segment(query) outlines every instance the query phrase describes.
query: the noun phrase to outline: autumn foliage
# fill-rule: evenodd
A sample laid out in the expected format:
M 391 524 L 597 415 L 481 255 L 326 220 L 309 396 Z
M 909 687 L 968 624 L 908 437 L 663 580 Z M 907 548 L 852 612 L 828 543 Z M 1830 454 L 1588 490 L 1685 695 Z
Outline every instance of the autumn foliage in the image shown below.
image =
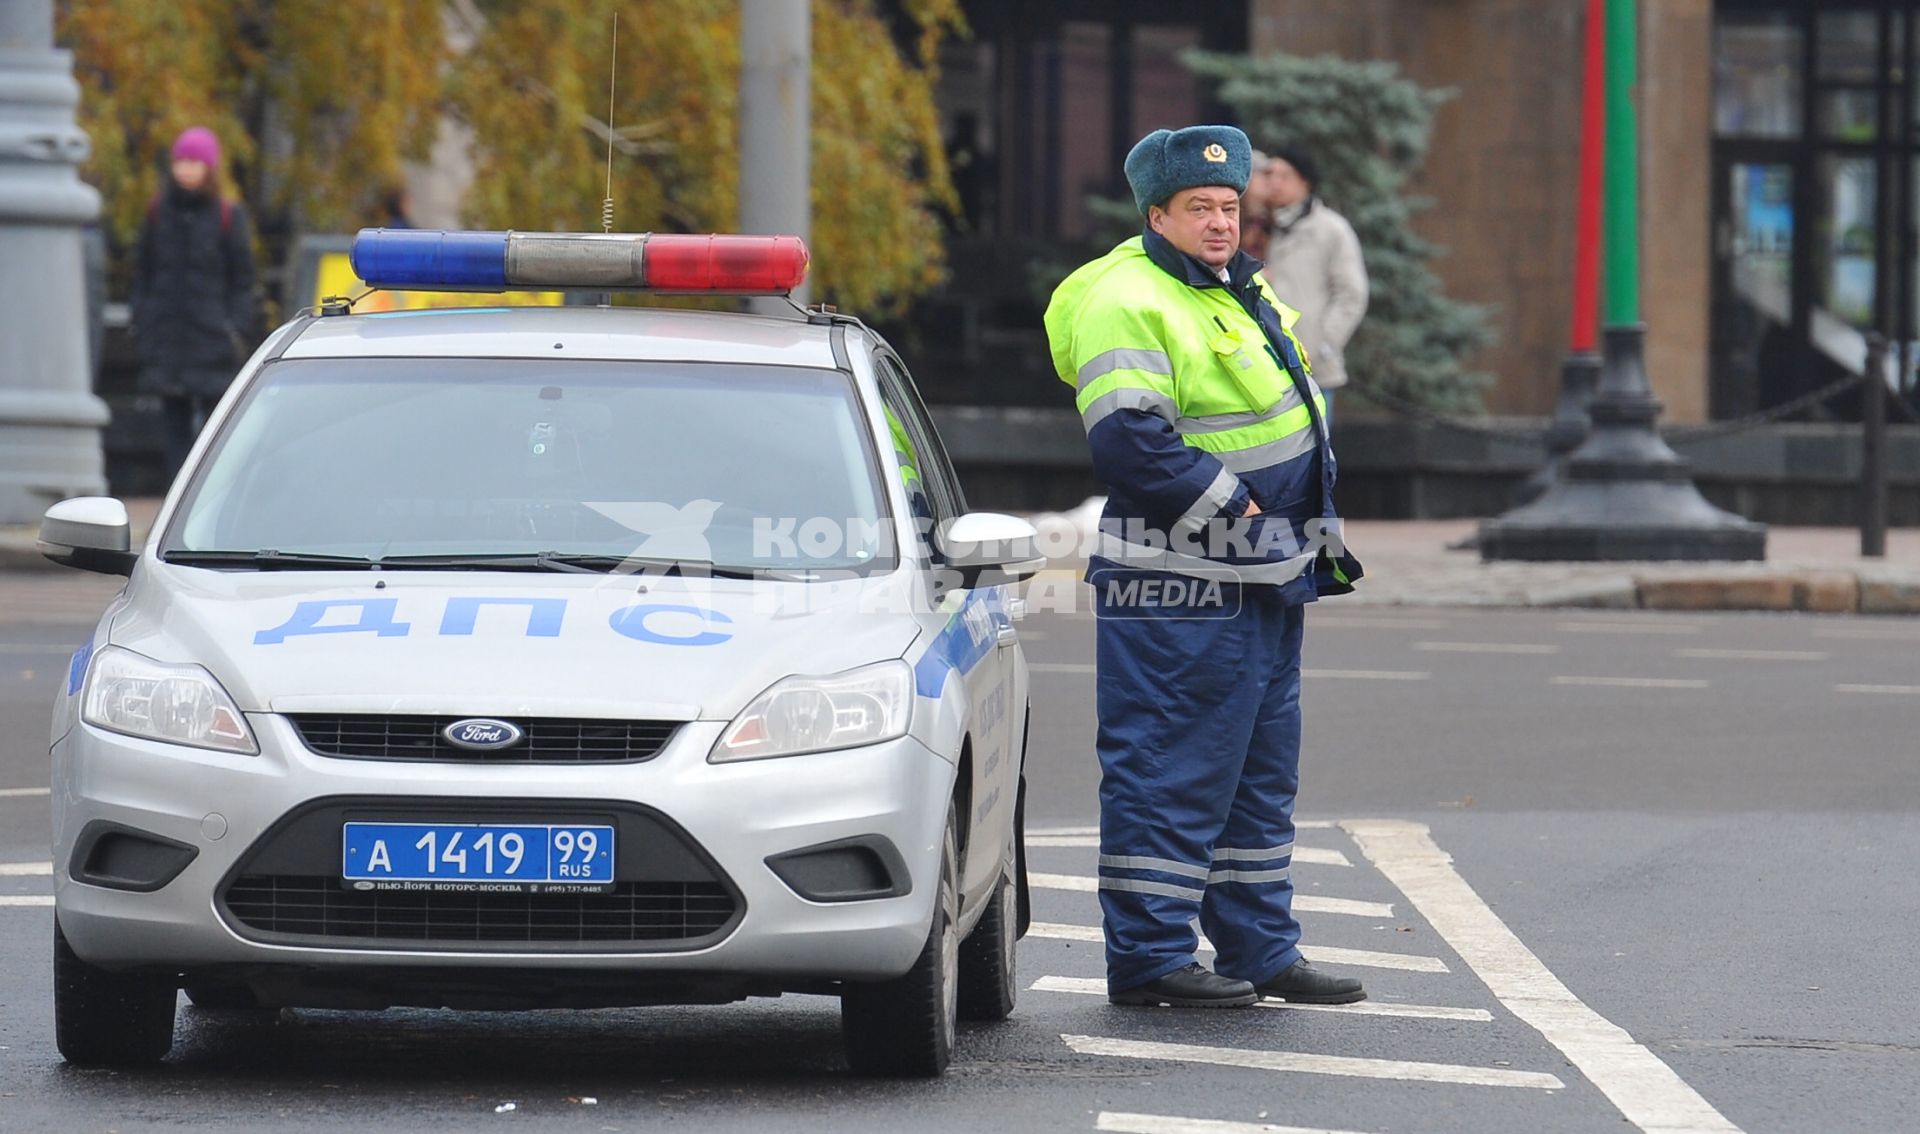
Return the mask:
M 270 233 L 341 232 L 379 221 L 381 199 L 450 123 L 466 138 L 476 175 L 462 206 L 469 227 L 596 231 L 607 178 L 609 32 L 616 7 L 620 15 L 617 96 L 612 115 L 616 224 L 624 231 L 725 231 L 737 223 L 739 4 L 727 0 L 59 0 L 60 41 L 74 52 L 84 93 L 80 117 L 95 150 L 85 174 L 103 191 L 109 235 L 122 244 L 133 235 L 162 174 L 166 148 L 184 126 L 209 124 L 226 147 L 231 190 L 248 200 Z M 954 204 L 933 96 L 938 45 L 965 26 L 956 0 L 813 0 L 813 245 L 815 295 L 860 311 L 897 309 L 941 279 L 944 249 L 937 212 Z

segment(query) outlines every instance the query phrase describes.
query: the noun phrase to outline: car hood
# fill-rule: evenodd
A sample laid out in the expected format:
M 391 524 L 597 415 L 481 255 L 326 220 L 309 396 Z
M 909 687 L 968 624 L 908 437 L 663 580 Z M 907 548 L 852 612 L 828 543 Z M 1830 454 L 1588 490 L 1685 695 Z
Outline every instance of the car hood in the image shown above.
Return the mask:
M 755 695 L 786 675 L 832 673 L 903 655 L 919 630 L 908 610 L 906 573 L 814 583 L 629 576 L 479 572 L 236 572 L 172 566 L 146 560 L 129 587 L 127 606 L 112 623 L 111 642 L 164 662 L 199 662 L 220 680 L 242 711 L 594 716 L 672 720 L 731 719 Z

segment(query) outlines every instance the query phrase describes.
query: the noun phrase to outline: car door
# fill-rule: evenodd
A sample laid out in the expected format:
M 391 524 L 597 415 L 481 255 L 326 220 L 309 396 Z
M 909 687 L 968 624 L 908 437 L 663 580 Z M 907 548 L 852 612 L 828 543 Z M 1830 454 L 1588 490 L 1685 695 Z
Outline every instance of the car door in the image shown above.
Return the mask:
M 1024 716 L 1024 703 L 1015 698 L 1017 635 L 1009 606 L 1011 587 L 998 584 L 948 596 L 941 606 L 959 620 L 958 632 L 966 634 L 980 660 L 959 674 L 966 685 L 972 753 L 972 780 L 969 791 L 968 847 L 961 888 L 971 902 L 983 898 L 998 876 L 1002 859 L 1018 795 L 1019 754 L 1013 747 Z M 877 352 L 874 363 L 891 429 L 897 427 L 895 447 L 905 443 L 935 529 L 964 514 L 967 505 L 949 459 L 903 366 L 890 352 Z M 997 848 L 993 853 L 976 853 L 987 845 Z

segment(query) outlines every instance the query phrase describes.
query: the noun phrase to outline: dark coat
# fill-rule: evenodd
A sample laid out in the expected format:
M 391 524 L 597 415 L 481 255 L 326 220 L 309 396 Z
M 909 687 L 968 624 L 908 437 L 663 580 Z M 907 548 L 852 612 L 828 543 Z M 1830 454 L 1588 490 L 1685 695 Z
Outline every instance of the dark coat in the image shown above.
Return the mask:
M 168 188 L 151 205 L 138 245 L 129 309 L 142 368 L 138 385 L 142 392 L 215 397 L 222 393 L 259 336 L 251 226 L 245 209 L 235 201 L 223 205 L 217 196 Z

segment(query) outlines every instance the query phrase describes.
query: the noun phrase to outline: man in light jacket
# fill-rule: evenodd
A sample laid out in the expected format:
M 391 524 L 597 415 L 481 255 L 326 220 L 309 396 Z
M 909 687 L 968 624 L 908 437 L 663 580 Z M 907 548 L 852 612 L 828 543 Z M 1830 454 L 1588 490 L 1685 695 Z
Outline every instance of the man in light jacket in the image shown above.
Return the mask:
M 1366 312 L 1370 288 L 1359 241 L 1351 224 L 1316 195 L 1319 171 L 1309 155 L 1297 149 L 1280 148 L 1270 160 L 1266 187 L 1274 212 L 1263 274 L 1280 300 L 1301 313 L 1298 332 L 1310 352 L 1313 373 L 1331 409 L 1336 391 L 1348 382 L 1343 352 Z

